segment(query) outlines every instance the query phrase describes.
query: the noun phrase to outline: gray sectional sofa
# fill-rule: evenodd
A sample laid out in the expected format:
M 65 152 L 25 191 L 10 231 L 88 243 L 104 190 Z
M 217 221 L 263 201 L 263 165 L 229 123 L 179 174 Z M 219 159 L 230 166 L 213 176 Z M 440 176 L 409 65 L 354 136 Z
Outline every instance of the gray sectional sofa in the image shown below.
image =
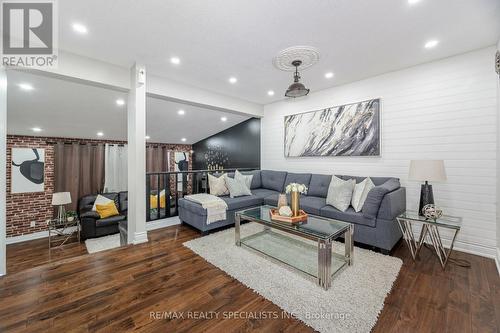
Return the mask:
M 349 222 L 354 224 L 354 241 L 378 248 L 385 252 L 389 252 L 402 236 L 395 219 L 401 213 L 405 211 L 406 205 L 406 197 L 405 188 L 400 186 L 398 178 L 376 177 L 370 177 L 376 186 L 369 193 L 361 212 L 356 213 L 351 206 L 344 213 L 325 203 L 331 177 L 330 175 L 303 173 L 289 173 L 284 171 L 262 170 L 241 173 L 254 175 L 251 185 L 252 195 L 233 198 L 227 197 L 220 197 L 228 204 L 227 219 L 206 225 L 206 218 L 207 212 L 201 205 L 186 199 L 179 199 L 179 216 L 181 221 L 195 227 L 203 233 L 221 227 L 234 224 L 234 213 L 237 211 L 266 204 L 276 206 L 279 193 L 283 193 L 286 185 L 293 182 L 305 184 L 309 189 L 307 195 L 302 195 L 300 201 L 300 207 L 308 213 Z M 355 178 L 358 183 L 366 178 L 341 175 L 336 177 L 347 179 Z M 235 176 L 229 173 L 230 177 Z

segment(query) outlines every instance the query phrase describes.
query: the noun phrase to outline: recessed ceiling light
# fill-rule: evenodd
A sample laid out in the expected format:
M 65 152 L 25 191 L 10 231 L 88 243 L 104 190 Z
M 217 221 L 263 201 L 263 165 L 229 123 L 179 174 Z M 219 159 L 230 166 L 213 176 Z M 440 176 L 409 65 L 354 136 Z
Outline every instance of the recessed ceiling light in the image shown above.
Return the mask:
M 32 130 L 34 132 L 40 132 L 43 130 L 41 128 L 37 127 L 33 127 Z
M 180 58 L 176 57 L 171 57 L 170 60 L 171 63 L 175 65 L 181 64 L 180 63 Z
M 74 31 L 81 34 L 86 34 L 88 31 L 87 27 L 82 24 L 78 23 L 74 23 L 72 26 Z
M 329 72 L 325 73 L 325 78 L 329 79 L 333 77 L 334 75 L 334 73 L 332 72 Z
M 227 121 L 227 117 L 224 116 L 220 118 L 222 120 L 220 121 L 226 122 Z
M 422 0 L 408 0 L 408 4 L 412 5 L 417 3 L 421 1 Z
M 275 94 L 273 90 L 270 90 L 266 93 L 270 96 L 274 96 L 274 94 Z
M 439 41 L 437 40 L 429 40 L 429 41 L 425 43 L 424 47 L 428 49 L 433 48 L 439 44 Z
M 149 134 L 148 136 L 147 134 L 145 137 L 146 140 L 149 140 L 150 138 Z
M 123 106 L 125 103 L 126 102 L 122 99 L 118 99 L 117 98 L 116 103 L 118 106 Z
M 180 111 L 179 109 L 177 113 L 180 115 L 184 115 L 185 113 L 185 111 L 181 109 Z
M 25 83 L 21 83 L 17 85 L 23 90 L 29 91 L 34 90 L 34 88 L 31 84 Z
M 238 81 L 236 77 L 230 77 L 229 80 L 230 83 L 233 84 L 234 84 Z
M 185 138 L 181 138 L 181 141 L 184 142 L 188 139 Z
M 97 132 L 97 136 L 101 137 L 105 134 L 103 132 Z

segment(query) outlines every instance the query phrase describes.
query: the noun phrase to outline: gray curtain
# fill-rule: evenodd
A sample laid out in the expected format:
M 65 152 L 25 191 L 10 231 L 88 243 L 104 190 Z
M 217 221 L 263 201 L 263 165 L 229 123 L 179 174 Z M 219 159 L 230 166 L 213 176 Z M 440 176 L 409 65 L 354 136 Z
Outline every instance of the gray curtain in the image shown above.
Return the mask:
M 72 203 L 67 207 L 75 211 L 77 208 L 78 199 L 84 195 L 102 193 L 104 186 L 104 144 L 83 144 L 77 143 L 67 144 L 60 142 L 55 145 L 55 192 L 71 192 Z

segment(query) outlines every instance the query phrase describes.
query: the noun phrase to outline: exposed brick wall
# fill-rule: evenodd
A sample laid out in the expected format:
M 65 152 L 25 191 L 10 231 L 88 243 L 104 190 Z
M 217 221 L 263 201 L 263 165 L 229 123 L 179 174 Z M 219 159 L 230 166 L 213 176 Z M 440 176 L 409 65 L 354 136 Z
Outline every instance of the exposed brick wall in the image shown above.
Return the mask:
M 54 172 L 55 154 L 54 142 L 61 142 L 107 143 L 120 144 L 127 144 L 123 141 L 64 138 L 40 137 L 7 135 L 7 170 L 6 227 L 7 237 L 19 236 L 47 230 L 46 224 L 46 220 L 52 218 L 54 212 L 51 204 L 52 196 L 55 186 L 55 177 Z M 11 193 L 11 172 L 12 148 L 45 148 L 45 169 L 44 192 L 32 193 L 23 193 L 15 194 Z M 191 145 L 170 144 L 156 143 L 150 143 L 147 145 L 155 145 L 166 146 L 168 150 L 177 151 L 189 151 L 192 149 Z M 35 227 L 30 227 L 31 221 L 35 221 Z M 191 155 L 189 158 L 189 169 L 191 169 Z

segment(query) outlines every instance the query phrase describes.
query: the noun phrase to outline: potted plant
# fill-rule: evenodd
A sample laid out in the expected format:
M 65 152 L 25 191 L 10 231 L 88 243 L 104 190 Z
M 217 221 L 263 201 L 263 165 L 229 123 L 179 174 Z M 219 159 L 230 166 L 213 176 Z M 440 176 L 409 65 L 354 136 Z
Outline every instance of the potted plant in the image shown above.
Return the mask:
M 291 198 L 291 202 L 290 206 L 294 217 L 299 215 L 300 207 L 300 194 L 306 194 L 307 192 L 307 186 L 303 184 L 293 183 L 291 183 L 286 186 L 285 190 L 287 194 L 290 194 Z
M 66 218 L 68 222 L 70 222 L 74 221 L 74 220 L 77 216 L 77 215 L 76 211 L 67 211 L 66 214 Z

